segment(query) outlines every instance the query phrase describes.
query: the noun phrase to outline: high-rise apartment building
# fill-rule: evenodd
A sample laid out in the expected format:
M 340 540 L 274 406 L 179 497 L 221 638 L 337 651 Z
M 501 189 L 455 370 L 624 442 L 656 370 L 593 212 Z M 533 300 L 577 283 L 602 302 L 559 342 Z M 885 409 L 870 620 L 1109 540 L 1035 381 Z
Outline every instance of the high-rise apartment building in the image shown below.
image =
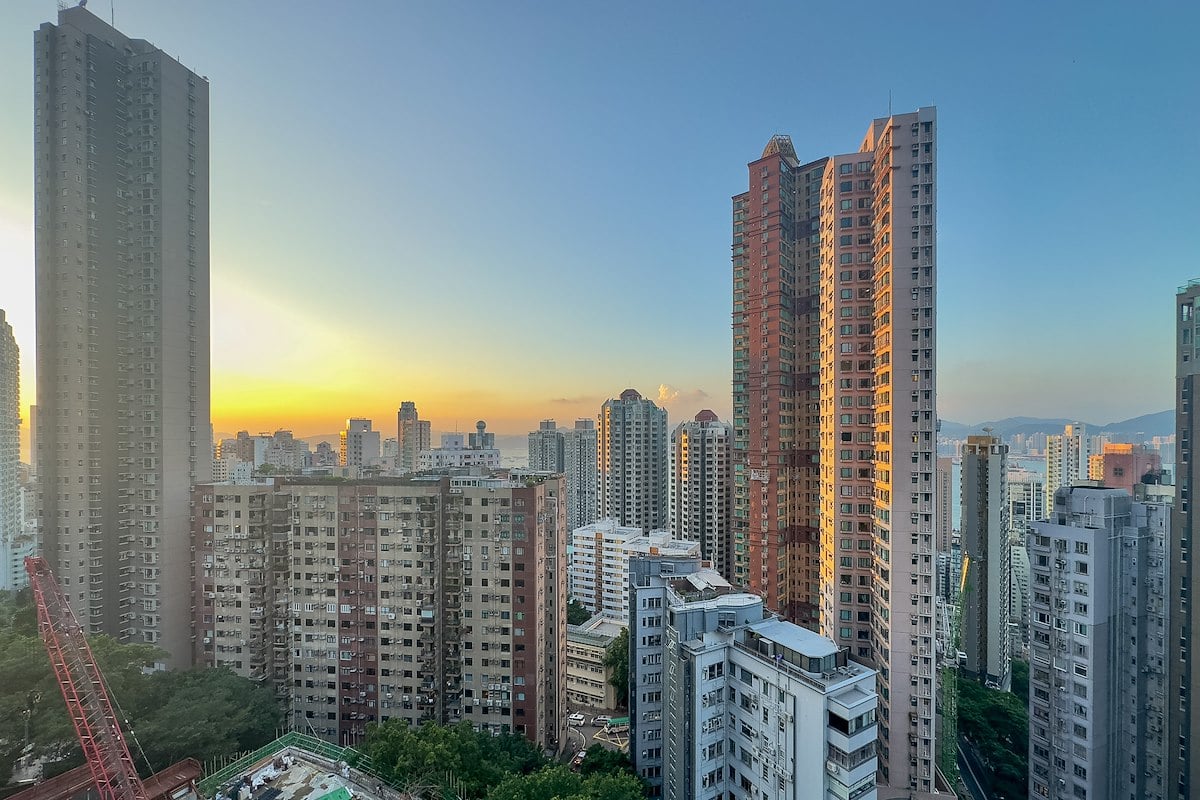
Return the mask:
M 634 559 L 630 575 L 630 755 L 637 773 L 649 784 L 649 796 L 683 800 L 718 797 L 739 800 L 810 798 L 876 798 L 877 700 L 874 671 L 849 660 L 847 650 L 820 635 L 765 612 L 762 597 L 733 591 L 729 583 L 695 559 L 656 557 Z
M 372 430 L 372 421 L 364 418 L 352 418 L 347 420 L 346 427 L 340 433 L 340 461 L 342 466 L 370 466 L 378 464 L 381 454 L 380 432 Z
M 10 567 L 15 561 L 14 552 L 24 531 L 21 496 L 20 467 L 19 351 L 11 325 L 7 323 L 5 312 L 0 309 L 0 590 L 16 589 Z
M 899 791 L 934 792 L 935 696 L 935 461 L 936 111 L 926 108 L 873 121 L 856 152 L 802 163 L 787 137 L 773 136 L 759 160 L 749 163 L 749 191 L 733 197 L 733 393 L 735 444 L 734 577 L 794 621 L 810 625 L 878 668 L 880 685 L 880 782 Z
M 701 549 L 699 542 L 674 539 L 669 531 L 643 532 L 640 528 L 618 525 L 616 520 L 605 519 L 573 530 L 570 534 L 571 550 L 568 568 L 568 590 L 571 598 L 578 601 L 592 614 L 602 613 L 623 619 L 627 617 L 629 608 L 628 579 L 629 561 L 637 556 L 654 554 L 666 557 L 699 557 Z
M 1200 442 L 1200 417 L 1196 405 L 1200 400 L 1200 282 L 1194 280 L 1179 289 L 1176 299 L 1176 432 L 1175 473 L 1176 495 L 1168 547 L 1170 608 L 1169 673 L 1168 742 L 1172 744 L 1168 756 L 1167 788 L 1172 798 L 1192 798 L 1200 783 L 1192 780 L 1192 767 L 1200 763 L 1200 663 L 1195 654 L 1196 643 L 1200 641 L 1200 615 L 1195 614 L 1189 591 L 1200 586 L 1200 560 L 1191 553 L 1196 528 L 1191 501 L 1200 485 L 1196 462 L 1196 447 Z
M 965 673 L 1004 691 L 1009 691 L 1011 684 L 1011 633 L 1009 627 L 1011 592 L 1010 508 L 1007 494 L 1008 448 L 997 436 L 970 436 L 962 448 L 961 477 L 961 538 L 963 551 L 960 648 L 966 653 Z
M 731 551 L 732 493 L 732 427 L 720 421 L 711 410 L 703 410 L 691 421 L 686 421 L 675 427 L 671 434 L 671 468 L 669 486 L 669 527 L 676 538 L 699 542 L 701 555 L 721 574 L 726 574 L 732 565 Z
M 208 82 L 147 41 L 127 37 L 81 6 L 59 10 L 58 24 L 44 23 L 35 35 L 35 232 L 38 404 L 38 474 L 43 488 L 44 550 L 86 631 L 164 647 L 175 664 L 188 663 L 190 618 L 188 529 L 191 484 L 210 476 L 209 403 Z
M 1048 512 L 1053 508 L 1053 497 L 1058 488 L 1074 485 L 1080 481 L 1088 480 L 1089 472 L 1089 460 L 1091 453 L 1091 440 L 1084 425 L 1076 423 L 1066 425 L 1063 434 L 1047 436 L 1046 451 L 1045 506 Z
M 415 471 L 418 467 L 418 454 L 428 450 L 432 447 L 430 421 L 419 419 L 419 414 L 413 401 L 403 401 L 397 413 L 397 447 L 396 468 L 403 474 Z
M 668 521 L 667 485 L 668 481 L 667 412 L 633 389 L 626 389 L 619 398 L 605 401 L 600 411 L 598 437 L 598 519 L 616 519 L 621 525 L 641 528 L 646 531 L 666 528 Z
M 936 466 L 935 477 L 938 486 L 935 494 L 937 501 L 937 512 L 935 516 L 936 534 L 936 546 L 939 554 L 948 553 L 950 549 L 952 532 L 954 528 L 953 502 L 954 498 L 953 483 L 953 459 L 948 457 L 938 457 Z
M 598 505 L 598 476 L 597 461 L 598 439 L 595 421 L 591 419 L 576 419 L 573 428 L 563 431 L 563 471 L 566 477 L 567 495 L 567 517 L 569 531 L 596 521 Z
M 528 467 L 533 470 L 557 472 L 563 472 L 564 452 L 564 437 L 553 419 L 541 420 L 538 431 L 531 431 L 528 435 Z
M 413 725 L 428 719 L 445 724 L 467 720 L 478 728 L 519 733 L 544 746 L 558 739 L 562 727 L 566 630 L 564 480 L 559 476 L 428 476 L 332 482 L 315 479 L 278 479 L 269 485 L 208 484 L 195 487 L 195 657 L 199 666 L 226 666 L 247 677 L 271 681 L 289 706 L 294 726 L 342 744 L 357 744 L 369 723 L 398 717 Z
M 1178 796 L 1167 778 L 1167 762 L 1177 757 L 1180 744 L 1163 734 L 1169 709 L 1178 707 L 1179 697 L 1167 691 L 1168 660 L 1176 645 L 1167 636 L 1168 597 L 1165 572 L 1169 509 L 1166 504 L 1134 502 L 1125 490 L 1082 487 L 1057 489 L 1048 520 L 1031 524 L 1030 548 L 1032 579 L 1029 708 L 1029 796 L 1035 800 L 1112 800 L 1128 798 L 1155 800 Z
M 542 420 L 538 430 L 528 433 L 529 469 L 562 473 L 567 477 L 567 521 L 570 530 L 590 524 L 597 520 L 597 434 L 594 420 L 588 419 L 577 419 L 572 429 L 558 429 L 554 420 Z

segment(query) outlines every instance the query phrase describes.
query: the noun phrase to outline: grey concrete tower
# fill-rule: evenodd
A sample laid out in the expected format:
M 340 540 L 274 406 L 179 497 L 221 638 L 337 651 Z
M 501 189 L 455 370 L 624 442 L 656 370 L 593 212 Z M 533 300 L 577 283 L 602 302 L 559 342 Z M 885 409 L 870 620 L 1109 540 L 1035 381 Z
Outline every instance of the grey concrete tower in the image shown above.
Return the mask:
M 1174 744 L 1167 753 L 1167 788 L 1172 797 L 1191 798 L 1198 787 L 1191 777 L 1191 768 L 1200 760 L 1200 713 L 1196 713 L 1196 701 L 1200 691 L 1200 665 L 1193 651 L 1195 643 L 1200 641 L 1200 616 L 1195 615 L 1189 591 L 1200 585 L 1200 563 L 1191 553 L 1195 528 L 1191 505 L 1197 478 L 1196 446 L 1200 439 L 1200 417 L 1195 406 L 1200 399 L 1200 311 L 1200 281 L 1194 280 L 1179 288 L 1176 301 L 1176 496 L 1168 545 L 1169 615 L 1169 636 L 1168 695 L 1173 701 L 1168 704 L 1167 741 Z
M 208 82 L 145 40 L 129 38 L 80 6 L 60 10 L 57 25 L 45 22 L 35 34 L 35 248 L 37 325 L 38 471 L 43 489 L 44 547 L 80 620 L 90 632 L 111 634 L 122 641 L 153 643 L 169 651 L 172 665 L 188 662 L 190 649 L 190 596 L 189 509 L 191 484 L 211 475 L 209 367 L 209 227 Z
M 667 412 L 633 389 L 626 389 L 619 398 L 606 400 L 600 412 L 598 439 L 598 517 L 616 519 L 620 525 L 642 528 L 644 532 L 665 528 L 668 520 L 667 485 L 668 481 Z
M 963 569 L 965 575 L 962 591 L 962 648 L 966 653 L 966 672 L 977 679 L 1008 692 L 1011 688 L 1009 605 L 1011 568 L 1010 529 L 1010 509 L 1007 493 L 1007 462 L 1008 448 L 997 436 L 970 436 L 962 448 L 961 482 Z

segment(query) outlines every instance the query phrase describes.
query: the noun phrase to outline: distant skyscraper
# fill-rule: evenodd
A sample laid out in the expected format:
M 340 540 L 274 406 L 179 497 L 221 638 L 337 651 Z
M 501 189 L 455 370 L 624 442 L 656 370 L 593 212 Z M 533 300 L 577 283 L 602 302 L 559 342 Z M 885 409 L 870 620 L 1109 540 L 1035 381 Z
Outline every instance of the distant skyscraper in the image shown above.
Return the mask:
M 1200 589 L 1200 559 L 1195 556 L 1196 527 L 1191 504 L 1200 486 L 1195 447 L 1200 443 L 1200 415 L 1197 411 L 1200 393 L 1200 281 L 1192 281 L 1179 289 L 1176 300 L 1176 440 L 1175 467 L 1177 500 L 1174 506 L 1168 547 L 1170 598 L 1169 668 L 1168 741 L 1173 744 L 1168 753 L 1167 790 L 1178 800 L 1191 799 L 1200 788 L 1200 782 L 1192 782 L 1191 768 L 1200 763 L 1200 662 L 1195 654 L 1200 642 L 1200 615 L 1196 614 L 1190 592 Z
M 1033 800 L 1072 800 L 1090 798 L 1153 800 L 1191 796 L 1164 779 L 1164 762 L 1174 762 L 1183 743 L 1163 736 L 1166 716 L 1179 706 L 1179 696 L 1167 690 L 1167 665 L 1183 647 L 1164 637 L 1168 600 L 1164 570 L 1169 508 L 1163 504 L 1134 502 L 1125 490 L 1079 487 L 1057 489 L 1047 521 L 1033 522 L 1030 545 L 1032 581 L 1029 706 L 1029 797 Z
M 530 470 L 557 472 L 564 472 L 564 438 L 553 419 L 548 419 L 540 421 L 539 430 L 528 433 L 528 461 Z
M 7 323 L 5 312 L 0 309 L 0 590 L 14 590 L 11 567 L 14 561 L 14 549 L 23 532 L 24 524 L 19 476 L 20 446 L 19 371 L 19 353 L 12 327 Z
M 372 430 L 372 421 L 364 418 L 352 418 L 347 420 L 346 428 L 340 433 L 340 461 L 342 466 L 369 466 L 377 463 L 380 458 L 381 448 L 380 432 Z
M 414 401 L 403 401 L 397 415 L 397 452 L 396 467 L 403 473 L 416 471 L 418 462 L 418 454 L 431 448 L 431 433 L 429 421 L 420 419 Z
M 693 420 L 680 423 L 671 433 L 671 457 L 669 526 L 675 537 L 700 543 L 702 557 L 710 561 L 718 572 L 724 574 L 732 564 L 731 540 L 732 486 L 732 427 L 719 420 L 711 410 L 702 410 Z
M 568 529 L 572 530 L 596 521 L 598 500 L 597 435 L 594 419 L 577 419 L 574 424 L 574 428 L 563 431 L 563 468 L 567 481 L 567 501 Z
M 1077 423 L 1065 426 L 1063 434 L 1048 436 L 1046 448 L 1046 478 L 1045 482 L 1046 510 L 1052 509 L 1054 494 L 1058 488 L 1074 485 L 1080 481 L 1088 479 L 1089 472 L 1090 442 L 1085 426 Z
M 937 511 L 935 523 L 937 532 L 936 545 L 939 554 L 949 552 L 951 543 L 951 536 L 953 529 L 953 459 L 949 457 L 942 457 L 937 459 L 937 463 L 935 476 L 937 483 Z
M 35 253 L 37 286 L 38 472 L 43 489 L 44 550 L 85 629 L 124 641 L 153 643 L 170 652 L 174 664 L 187 664 L 191 647 L 188 535 L 190 485 L 211 476 L 209 430 L 209 206 L 208 83 L 153 44 L 123 35 L 81 6 L 60 9 L 57 24 L 44 23 L 35 35 Z
M 970 436 L 962 449 L 961 482 L 961 534 L 964 578 L 961 599 L 961 649 L 966 652 L 966 672 L 1007 692 L 1011 686 L 1009 613 L 1011 586 L 1010 511 L 1006 485 L 1008 447 L 994 436 Z
M 622 525 L 642 528 L 646 531 L 665 528 L 668 522 L 667 497 L 668 454 L 667 447 L 667 413 L 650 400 L 642 397 L 635 389 L 627 389 L 616 399 L 607 400 L 601 407 L 598 441 L 598 516 L 602 519 L 615 519 Z

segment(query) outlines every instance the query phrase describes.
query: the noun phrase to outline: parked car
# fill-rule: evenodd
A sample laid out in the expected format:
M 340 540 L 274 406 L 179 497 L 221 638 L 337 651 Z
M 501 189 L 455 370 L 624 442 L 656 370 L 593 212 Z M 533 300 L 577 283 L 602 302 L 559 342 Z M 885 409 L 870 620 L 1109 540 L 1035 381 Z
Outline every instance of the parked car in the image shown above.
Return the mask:
M 586 719 L 583 713 L 573 713 L 568 718 L 568 724 L 572 726 L 584 726 Z
M 611 717 L 607 715 L 599 715 L 594 717 L 593 717 L 591 725 L 595 727 L 603 727 L 608 725 L 611 721 Z

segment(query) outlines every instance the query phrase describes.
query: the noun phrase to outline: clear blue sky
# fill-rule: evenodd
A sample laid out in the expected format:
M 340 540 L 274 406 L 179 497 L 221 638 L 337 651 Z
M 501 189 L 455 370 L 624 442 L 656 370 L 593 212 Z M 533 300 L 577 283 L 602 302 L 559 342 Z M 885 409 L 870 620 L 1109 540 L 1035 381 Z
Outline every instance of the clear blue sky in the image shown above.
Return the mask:
M 1172 307 L 1175 285 L 1199 274 L 1196 128 L 1200 122 L 1196 4 L 1056 3 L 861 3 L 853 15 L 836 3 L 271 2 L 116 0 L 116 27 L 153 42 L 211 80 L 214 417 L 219 430 L 292 426 L 301 434 L 334 430 L 347 415 L 389 415 L 403 399 L 414 399 L 438 430 L 486 417 L 501 434 L 527 430 L 542 416 L 588 415 L 628 385 L 668 398 L 673 421 L 706 406 L 729 416 L 730 196 L 746 187 L 746 167 L 774 132 L 790 133 L 802 159 L 855 149 L 872 117 L 924 105 L 938 105 L 940 133 L 939 296 L 940 416 L 968 423 L 1013 414 L 1073 417 L 1101 423 L 1171 406 Z M 33 29 L 56 14 L 53 0 L 5 0 L 0 9 L 0 272 L 0 306 L 8 310 L 30 368 L 33 346 L 31 85 Z M 109 0 L 93 0 L 88 8 L 108 19 Z

